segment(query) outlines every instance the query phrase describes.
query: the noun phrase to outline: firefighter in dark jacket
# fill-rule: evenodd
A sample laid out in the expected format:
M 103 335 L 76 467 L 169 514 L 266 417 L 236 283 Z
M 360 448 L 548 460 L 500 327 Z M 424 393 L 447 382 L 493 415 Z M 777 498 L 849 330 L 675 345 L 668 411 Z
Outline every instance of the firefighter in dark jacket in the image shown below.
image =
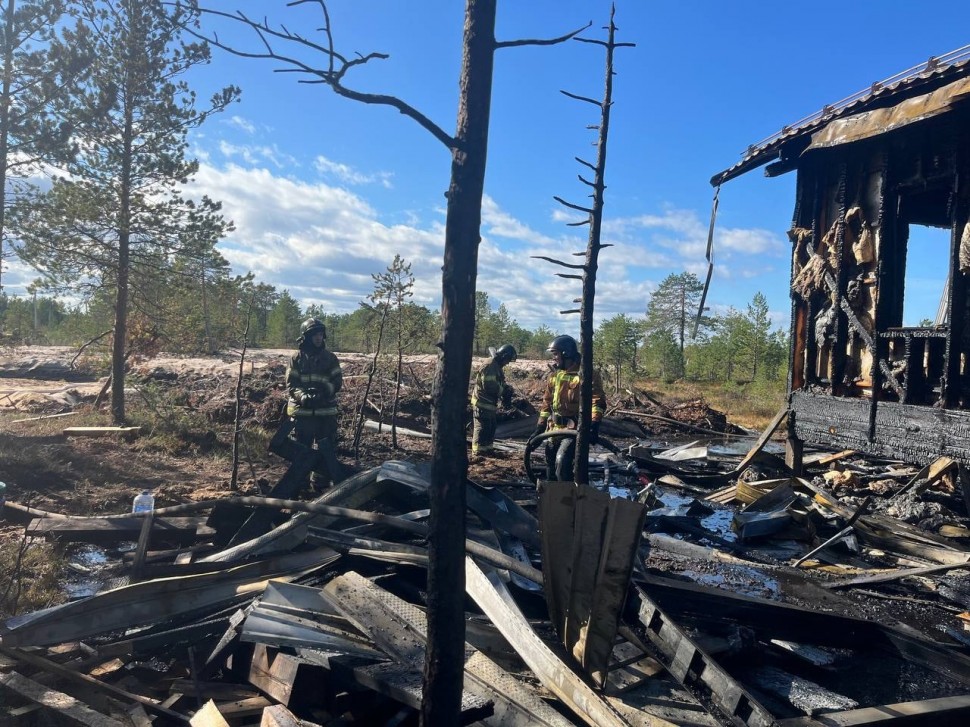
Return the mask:
M 580 355 L 576 340 L 568 335 L 559 335 L 551 342 L 547 350 L 553 357 L 552 371 L 547 382 L 539 414 L 538 424 L 533 436 L 549 431 L 564 429 L 577 429 L 581 394 Z M 552 437 L 545 442 L 546 480 L 573 481 L 573 475 L 576 441 L 575 437 Z M 591 445 L 597 443 L 599 427 L 606 408 L 606 399 L 601 378 L 598 372 L 594 371 L 592 385 L 592 400 L 590 440 Z
M 336 397 L 342 386 L 342 371 L 337 357 L 326 348 L 326 328 L 323 322 L 316 318 L 309 318 L 302 325 L 297 351 L 291 358 L 285 375 L 289 396 L 286 413 L 294 420 L 294 438 L 300 443 L 311 448 L 326 438 L 335 452 L 338 430 L 338 409 Z M 318 486 L 322 484 L 322 476 L 315 472 L 311 476 L 311 485 Z
M 506 344 L 495 351 L 491 359 L 482 366 L 476 374 L 471 401 L 473 412 L 472 456 L 475 458 L 488 455 L 492 452 L 497 420 L 497 409 L 500 402 L 507 405 L 511 402 L 512 389 L 506 384 L 503 367 L 517 359 L 517 352 L 513 346 Z

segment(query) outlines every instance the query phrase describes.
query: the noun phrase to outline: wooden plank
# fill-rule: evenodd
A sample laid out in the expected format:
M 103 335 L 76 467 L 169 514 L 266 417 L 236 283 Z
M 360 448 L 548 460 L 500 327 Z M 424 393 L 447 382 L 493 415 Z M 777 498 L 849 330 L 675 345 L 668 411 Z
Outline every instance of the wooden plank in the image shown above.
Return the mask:
M 427 633 L 427 618 L 419 608 L 395 596 L 354 572 L 335 578 L 323 591 L 337 608 L 350 609 L 360 596 L 365 596 L 372 608 L 383 612 L 382 624 L 393 623 L 395 628 L 376 633 L 373 638 L 384 651 L 419 673 L 423 670 Z M 466 644 L 465 651 L 465 690 L 494 703 L 494 714 L 482 720 L 485 725 L 503 725 L 563 727 L 572 724 L 485 655 Z M 361 628 L 369 629 L 369 624 L 361 624 Z
M 835 453 L 817 453 L 804 457 L 803 462 L 804 466 L 825 466 L 832 463 L 849 457 L 858 453 L 853 449 L 846 449 Z
M 184 715 L 161 706 L 149 699 L 140 695 L 133 694 L 112 685 L 93 678 L 85 674 L 75 672 L 68 668 L 37 655 L 0 645 L 0 652 L 48 672 L 52 672 L 69 680 L 82 683 L 126 700 L 140 703 L 153 713 L 166 717 L 180 723 L 188 722 L 188 718 Z
M 637 587 L 641 599 L 639 617 L 645 636 L 656 648 L 669 673 L 696 698 L 703 703 L 712 703 L 721 716 L 732 723 L 752 727 L 766 727 L 774 724 L 774 717 L 764 706 L 701 648 L 648 596 L 642 587 Z
M 486 576 L 473 560 L 466 556 L 466 587 L 469 594 L 506 638 L 547 689 L 557 696 L 565 705 L 592 727 L 625 727 L 629 725 L 602 697 L 568 668 L 541 640 L 518 610 L 513 608 L 500 594 L 497 589 L 505 586 L 494 576 Z M 663 720 L 651 718 L 649 723 L 655 725 L 670 725 Z
M 255 553 L 285 551 L 288 543 L 290 548 L 304 542 L 306 537 L 306 525 L 311 524 L 324 527 L 337 520 L 338 516 L 302 512 L 293 516 L 286 522 L 265 536 L 248 541 L 202 558 L 198 562 L 230 562 L 247 558 Z M 352 476 L 341 482 L 338 486 L 330 488 L 313 503 L 344 506 L 350 508 L 358 507 L 372 499 L 387 486 L 387 482 L 379 483 L 377 479 L 380 469 L 375 467 Z
M 281 652 L 277 649 L 260 644 L 256 644 L 250 666 L 248 678 L 250 683 L 283 705 L 287 705 L 292 695 L 293 687 L 301 662 L 298 658 Z
M 258 691 L 245 685 L 227 682 L 211 681 L 198 681 L 188 678 L 173 679 L 169 684 L 170 692 L 197 697 L 208 697 L 222 701 L 244 700 L 259 696 Z
M 71 722 L 94 727 L 127 727 L 124 723 L 96 711 L 69 695 L 49 688 L 14 671 L 0 675 L 0 684 L 22 696 L 57 713 L 63 718 Z
M 126 710 L 128 717 L 131 721 L 134 727 L 152 727 L 153 722 L 142 705 L 137 703 Z
M 610 498 L 609 494 L 588 486 L 574 486 L 576 490 L 575 499 L 574 532 L 570 557 L 572 564 L 568 596 L 564 617 L 563 643 L 566 649 L 579 663 L 583 663 L 586 637 L 599 563 Z M 562 557 L 563 550 L 550 552 L 550 557 L 554 559 Z M 543 553 L 543 564 L 548 561 Z
M 272 705 L 265 707 L 262 711 L 262 715 L 260 723 L 260 727 L 301 727 L 306 724 L 297 718 L 283 705 Z
M 136 582 L 142 579 L 145 557 L 151 536 L 154 520 L 154 512 L 150 511 L 143 517 L 141 529 L 130 574 L 130 582 Z
M 27 528 L 27 534 L 36 537 L 43 537 L 49 541 L 56 540 L 60 542 L 79 542 L 97 544 L 110 544 L 120 541 L 134 541 L 140 538 L 144 516 L 133 516 L 118 518 L 41 518 L 32 520 Z M 152 527 L 152 538 L 170 541 L 185 545 L 204 537 L 210 537 L 215 531 L 206 525 L 206 517 L 155 517 Z
M 916 725 L 934 724 L 945 725 L 967 724 L 970 719 L 970 695 L 955 696 L 868 707 L 845 711 L 820 714 L 809 717 L 801 717 L 778 720 L 778 727 L 853 727 L 893 722 L 897 724 Z
M 394 700 L 417 711 L 421 709 L 423 694 L 423 679 L 421 671 L 416 671 L 409 665 L 390 662 L 375 663 L 351 657 L 337 656 L 329 659 L 330 668 L 338 679 L 353 683 Z M 478 724 L 492 714 L 492 703 L 467 692 L 463 692 L 459 724 Z M 392 721 L 386 724 L 398 724 Z
M 210 699 L 204 706 L 194 714 L 190 721 L 191 727 L 229 727 L 229 724 L 220 712 L 214 702 Z
M 69 436 L 93 437 L 110 436 L 133 436 L 140 433 L 142 427 L 136 426 L 127 427 L 123 426 L 106 426 L 104 427 L 69 427 L 62 430 L 64 435 Z
M 607 511 L 607 524 L 594 585 L 593 595 L 583 647 L 582 665 L 597 686 L 603 688 L 606 682 L 609 666 L 609 661 L 617 631 L 620 613 L 626 601 L 635 558 L 638 552 L 646 511 L 645 506 L 635 501 L 615 498 L 609 500 Z
M 230 720 L 261 714 L 264 709 L 273 704 L 265 697 L 261 695 L 257 696 L 228 702 L 221 702 L 218 704 L 219 710 L 223 716 Z
M 574 522 L 576 489 L 574 483 L 541 481 L 538 484 L 538 507 L 540 528 L 542 539 L 543 583 L 549 617 L 561 639 L 565 637 L 565 615 L 568 609 L 570 586 L 572 579 L 572 559 L 557 557 L 560 553 L 569 552 L 574 538 Z
M 788 408 L 787 403 L 775 416 L 767 426 L 748 452 L 732 472 L 731 476 L 740 476 L 754 460 L 764 447 L 771 436 L 788 414 Z
M 656 660 L 648 656 L 644 656 L 633 663 L 611 668 L 608 675 L 605 693 L 612 696 L 624 693 L 639 686 L 648 680 L 664 673 L 664 667 Z
M 970 567 L 970 563 L 953 563 L 931 566 L 884 571 L 871 575 L 857 577 L 849 580 L 821 583 L 822 588 L 835 589 L 863 585 L 870 585 L 895 581 L 905 577 L 914 576 L 924 576 L 951 570 Z

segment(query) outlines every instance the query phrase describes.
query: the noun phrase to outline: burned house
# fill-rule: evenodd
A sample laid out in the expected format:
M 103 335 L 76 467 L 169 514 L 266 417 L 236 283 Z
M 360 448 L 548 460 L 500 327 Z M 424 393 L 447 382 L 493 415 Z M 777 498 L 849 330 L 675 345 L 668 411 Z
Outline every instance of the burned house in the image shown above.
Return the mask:
M 796 197 L 790 236 L 792 247 L 791 298 L 792 302 L 788 434 L 790 464 L 800 465 L 803 443 L 818 443 L 922 463 L 944 456 L 970 461 L 970 326 L 968 285 L 970 254 L 970 50 L 968 46 L 894 76 L 790 126 L 747 150 L 740 162 L 711 178 L 714 187 L 763 165 L 769 178 L 793 171 L 797 173 Z M 906 304 L 917 295 L 906 288 L 908 267 L 934 256 L 938 262 L 940 303 L 935 320 L 912 320 Z

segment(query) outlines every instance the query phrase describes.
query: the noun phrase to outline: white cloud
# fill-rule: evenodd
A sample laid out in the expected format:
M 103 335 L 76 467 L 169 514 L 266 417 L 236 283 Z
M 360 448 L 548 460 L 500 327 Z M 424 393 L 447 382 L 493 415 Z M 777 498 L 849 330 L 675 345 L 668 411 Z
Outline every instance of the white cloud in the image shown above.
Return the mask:
M 500 209 L 499 205 L 487 193 L 482 199 L 482 220 L 485 233 L 497 236 L 539 245 L 555 244 L 553 240 L 547 236 L 539 233 L 518 220 L 508 213 Z
M 256 133 L 256 126 L 250 121 L 238 115 L 232 115 L 225 121 L 228 125 L 241 130 L 246 133 L 251 135 Z
M 297 160 L 291 156 L 281 151 L 274 145 L 238 145 L 222 140 L 219 144 L 219 150 L 228 160 L 239 159 L 254 167 L 267 162 L 280 169 L 299 166 Z
M 314 161 L 314 167 L 320 173 L 333 176 L 339 181 L 353 185 L 363 185 L 377 182 L 386 188 L 392 188 L 393 173 L 388 172 L 379 172 L 371 174 L 366 174 L 359 172 L 346 164 L 335 162 L 319 154 Z
M 189 192 L 192 196 L 207 195 L 222 202 L 224 215 L 235 223 L 235 231 L 219 246 L 237 274 L 252 272 L 258 280 L 288 291 L 305 306 L 313 303 L 338 313 L 352 312 L 373 291 L 373 275 L 384 271 L 398 253 L 411 263 L 415 279 L 414 302 L 436 309 L 440 306 L 445 209 L 432 209 L 428 220 L 409 210 L 392 210 L 393 223 L 383 217 L 367 197 L 352 190 L 350 184 L 381 180 L 380 175 L 360 175 L 350 167 L 318 157 L 317 167 L 334 175 L 333 183 L 312 182 L 289 177 L 286 155 L 274 155 L 272 148 L 222 143 L 220 149 L 229 159 L 219 166 L 204 157 Z M 577 315 L 561 316 L 558 311 L 578 307 L 574 300 L 581 295 L 581 281 L 559 277 L 557 273 L 580 274 L 535 257 L 542 256 L 574 264 L 583 264 L 588 228 L 562 227 L 552 235 L 518 219 L 502 207 L 495 195 L 483 199 L 482 241 L 478 249 L 478 290 L 487 292 L 494 308 L 502 303 L 519 324 L 531 330 L 543 324 L 558 332 L 578 333 Z M 706 226 L 694 212 L 669 209 L 659 214 L 608 220 L 604 227 L 604 242 L 611 244 L 599 254 L 595 323 L 621 313 L 637 317 L 643 315 L 652 290 L 669 273 L 687 270 L 705 278 Z M 717 278 L 747 281 L 724 293 L 731 299 L 748 300 L 757 288 L 754 278 L 772 273 L 783 243 L 763 230 L 727 229 L 719 236 Z M 17 295 L 36 275 L 13 259 L 5 265 L 3 285 Z

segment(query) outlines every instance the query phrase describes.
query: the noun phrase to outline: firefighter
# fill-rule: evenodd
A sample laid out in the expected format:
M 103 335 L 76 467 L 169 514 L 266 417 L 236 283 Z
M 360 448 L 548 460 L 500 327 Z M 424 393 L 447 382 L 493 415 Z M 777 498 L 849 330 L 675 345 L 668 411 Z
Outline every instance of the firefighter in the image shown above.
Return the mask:
M 577 429 L 581 394 L 580 355 L 576 340 L 567 334 L 555 337 L 547 349 L 553 359 L 539 414 L 538 424 L 533 437 L 545 432 L 566 429 Z M 547 439 L 545 446 L 546 480 L 573 481 L 573 473 L 576 444 L 576 437 L 554 438 Z M 592 445 L 598 441 L 599 426 L 606 409 L 606 399 L 601 378 L 598 372 L 594 370 L 592 385 L 592 400 L 591 423 L 589 440 Z
M 335 453 L 338 430 L 338 409 L 336 397 L 342 386 L 342 371 L 337 357 L 326 348 L 326 328 L 323 322 L 316 318 L 308 318 L 301 326 L 301 336 L 297 339 L 298 349 L 291 358 L 286 373 L 286 380 L 289 396 L 286 413 L 294 422 L 293 437 L 300 443 L 310 448 L 319 447 L 322 440 L 328 440 Z M 313 472 L 310 478 L 311 488 L 320 489 L 327 485 L 321 473 Z
M 503 369 L 505 365 L 516 360 L 517 352 L 513 346 L 505 344 L 495 351 L 491 359 L 482 366 L 476 374 L 471 401 L 473 416 L 472 458 L 488 455 L 492 453 L 497 420 L 497 410 L 500 400 L 506 407 L 511 403 L 512 389 L 506 383 Z

